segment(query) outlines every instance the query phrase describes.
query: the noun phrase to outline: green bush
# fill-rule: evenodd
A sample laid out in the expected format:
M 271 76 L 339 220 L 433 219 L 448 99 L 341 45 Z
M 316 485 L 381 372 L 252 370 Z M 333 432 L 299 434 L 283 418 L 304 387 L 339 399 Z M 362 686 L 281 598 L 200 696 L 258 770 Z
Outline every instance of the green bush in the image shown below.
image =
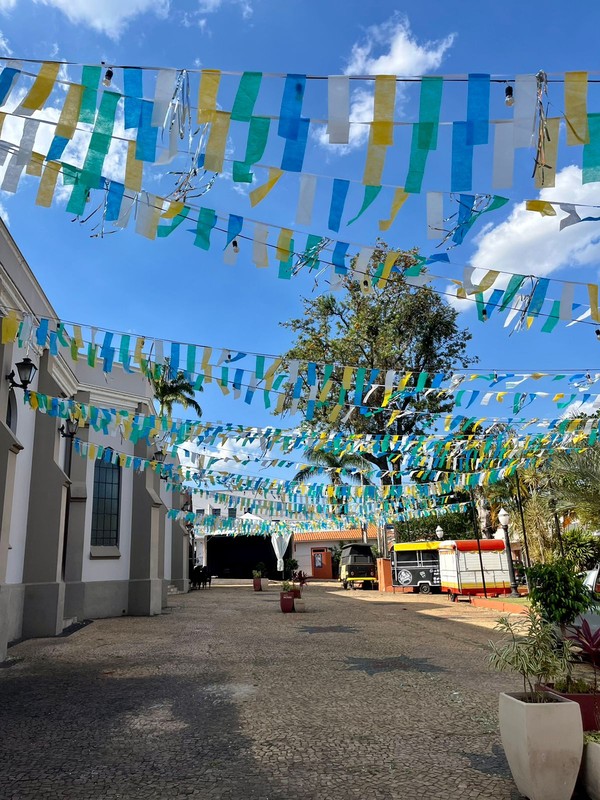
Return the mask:
M 594 535 L 580 528 L 571 528 L 563 533 L 562 537 L 566 561 L 571 564 L 575 572 L 585 571 L 594 568 L 600 561 L 600 537 Z M 558 554 L 558 543 L 557 543 L 555 549 Z
M 563 626 L 572 624 L 578 615 L 585 613 L 593 604 L 593 599 L 591 594 L 584 585 L 582 579 L 575 574 L 571 565 L 563 560 L 557 560 L 548 564 L 541 564 L 530 567 L 527 571 L 529 590 L 529 595 L 532 607 L 538 611 L 547 621 Z

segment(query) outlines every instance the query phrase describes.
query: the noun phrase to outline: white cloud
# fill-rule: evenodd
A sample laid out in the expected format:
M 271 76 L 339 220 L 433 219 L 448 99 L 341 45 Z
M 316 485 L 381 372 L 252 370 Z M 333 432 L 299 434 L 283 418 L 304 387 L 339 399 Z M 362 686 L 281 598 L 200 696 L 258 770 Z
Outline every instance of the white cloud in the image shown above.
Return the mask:
M 15 7 L 17 0 L 0 0 L 0 11 L 5 13 L 12 10 Z
M 253 14 L 253 9 L 250 0 L 198 0 L 198 8 L 197 13 L 201 15 L 206 14 L 212 14 L 222 9 L 223 6 L 228 4 L 238 6 L 244 19 L 249 19 Z
M 564 267 L 590 266 L 600 261 L 600 223 L 595 222 L 581 223 L 560 230 L 560 222 L 567 214 L 556 207 L 557 216 L 543 216 L 537 212 L 527 211 L 525 200 L 515 205 L 508 218 L 498 225 L 488 224 L 475 239 L 476 249 L 470 261 L 477 268 L 503 270 L 514 273 L 547 276 Z M 556 174 L 556 188 L 542 189 L 537 197 L 542 200 L 563 200 L 575 205 L 598 205 L 597 184 L 582 184 L 581 169 L 575 166 L 568 166 Z M 472 302 L 453 300 L 453 305 L 462 309 L 474 307 Z M 597 209 L 579 209 L 580 216 L 599 216 Z M 510 276 L 505 276 L 494 285 L 498 288 L 505 287 Z M 473 277 L 475 282 L 483 276 L 483 271 L 477 269 Z M 452 286 L 447 289 L 454 294 L 457 287 Z
M 88 0 L 33 0 L 39 4 L 54 7 L 63 12 L 73 24 L 84 24 L 114 39 L 118 39 L 131 20 L 142 13 L 151 12 L 160 18 L 166 18 L 170 9 L 170 0 L 115 0 L 99 0 L 95 3 Z M 4 4 L 12 8 L 17 0 L 0 0 L 0 4 Z
M 10 226 L 10 219 L 5 205 L 0 200 L 0 216 L 5 225 L 8 227 Z
M 364 41 L 353 45 L 350 57 L 344 72 L 348 75 L 373 75 L 382 74 L 404 76 L 419 76 L 438 69 L 447 51 L 453 43 L 456 34 L 451 34 L 439 41 L 428 41 L 420 45 L 414 36 L 407 18 L 396 14 L 384 24 L 370 26 L 366 31 Z M 318 128 L 315 133 L 318 142 L 323 146 L 334 147 L 337 154 L 344 154 L 361 145 L 368 139 L 369 126 L 365 124 L 352 124 L 350 128 L 349 146 L 330 145 L 325 127 Z M 373 118 L 373 89 L 358 88 L 352 93 L 350 118 L 357 122 L 370 122 Z M 401 114 L 401 109 L 406 100 L 406 89 L 404 84 L 398 82 L 396 94 L 397 111 Z
M 0 55 L 7 56 L 13 56 L 13 51 L 10 46 L 7 38 L 0 30 Z

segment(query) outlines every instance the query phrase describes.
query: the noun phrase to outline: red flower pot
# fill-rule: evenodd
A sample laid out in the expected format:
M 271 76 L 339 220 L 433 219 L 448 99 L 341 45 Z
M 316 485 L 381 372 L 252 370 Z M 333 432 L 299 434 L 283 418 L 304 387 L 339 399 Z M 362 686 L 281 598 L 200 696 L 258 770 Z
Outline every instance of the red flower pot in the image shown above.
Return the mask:
M 263 590 L 262 589 L 261 578 L 253 578 L 253 585 L 254 591 L 258 592 Z
M 577 703 L 580 707 L 584 732 L 589 731 L 598 731 L 600 724 L 600 694 L 588 693 L 568 693 L 559 691 L 554 688 L 553 684 L 546 685 L 541 685 L 539 688 Z
M 294 593 L 291 591 L 287 592 L 280 592 L 280 605 L 282 613 L 290 613 L 294 611 Z

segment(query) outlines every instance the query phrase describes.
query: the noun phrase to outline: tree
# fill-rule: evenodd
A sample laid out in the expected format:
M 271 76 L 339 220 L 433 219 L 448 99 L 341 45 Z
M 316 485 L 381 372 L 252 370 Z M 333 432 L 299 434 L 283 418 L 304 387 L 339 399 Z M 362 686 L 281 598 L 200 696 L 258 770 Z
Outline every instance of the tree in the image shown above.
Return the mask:
M 365 485 L 371 485 L 371 481 L 363 473 L 372 468 L 372 464 L 363 456 L 359 454 L 349 453 L 338 455 L 321 449 L 309 448 L 304 455 L 304 460 L 308 461 L 310 465 L 299 470 L 294 478 L 299 482 L 304 482 L 318 475 L 313 467 L 322 467 L 326 469 L 325 477 L 327 481 L 334 486 L 341 486 L 347 483 L 361 483 Z M 335 498 L 339 514 L 345 514 L 347 508 L 343 498 Z
M 552 471 L 558 503 L 558 509 L 563 512 L 575 510 L 578 518 L 584 525 L 589 525 L 596 528 L 600 527 L 600 447 L 596 446 L 583 451 L 560 452 L 555 454 L 552 459 Z
M 346 453 L 338 455 L 322 449 L 310 448 L 304 453 L 304 458 L 310 465 L 299 470 L 296 475 L 296 480 L 303 483 L 316 475 L 314 467 L 321 467 L 326 469 L 326 475 L 328 482 L 335 486 L 340 486 L 346 483 L 361 483 L 371 486 L 371 482 L 363 473 L 373 468 L 371 463 L 362 454 Z
M 369 414 L 360 413 L 358 408 L 349 416 L 344 412 L 338 420 L 330 420 L 331 404 L 316 403 L 314 418 L 306 424 L 327 431 L 335 430 L 350 433 L 379 433 L 390 417 L 378 412 L 384 397 L 385 371 L 442 373 L 447 375 L 457 367 L 465 368 L 475 360 L 467 355 L 467 346 L 472 334 L 457 325 L 457 312 L 428 287 L 414 289 L 405 281 L 404 270 L 417 263 L 416 252 L 399 252 L 394 269 L 382 288 L 374 287 L 371 293 L 364 293 L 358 280 L 351 277 L 345 279 L 345 291 L 339 298 L 329 293 L 314 299 L 304 299 L 304 316 L 281 324 L 294 332 L 295 342 L 286 355 L 286 361 L 297 359 L 323 364 L 334 364 L 330 397 L 338 397 L 342 388 L 342 365 L 379 370 L 377 381 L 380 385 L 362 403 L 373 411 Z M 394 436 L 425 431 L 437 414 L 453 408 L 453 401 L 438 391 L 412 393 L 409 383 L 407 391 L 398 393 L 388 408 L 411 413 L 398 416 L 386 431 Z M 371 274 L 386 258 L 389 247 L 380 241 L 370 264 Z M 388 456 L 365 453 L 365 458 L 384 471 L 392 469 Z M 388 475 L 381 480 L 386 483 L 400 482 L 399 477 Z M 324 378 L 322 367 L 318 369 L 319 382 Z M 290 408 L 291 398 L 283 411 Z
M 177 403 L 182 405 L 185 409 L 191 408 L 197 412 L 198 416 L 202 415 L 202 410 L 195 398 L 195 389 L 193 384 L 187 379 L 182 371 L 173 374 L 169 358 L 165 358 L 164 364 L 156 366 L 155 370 L 149 373 L 148 378 L 153 390 L 154 396 L 159 404 L 159 413 L 162 417 L 166 411 L 169 417 L 172 413 L 173 405 Z

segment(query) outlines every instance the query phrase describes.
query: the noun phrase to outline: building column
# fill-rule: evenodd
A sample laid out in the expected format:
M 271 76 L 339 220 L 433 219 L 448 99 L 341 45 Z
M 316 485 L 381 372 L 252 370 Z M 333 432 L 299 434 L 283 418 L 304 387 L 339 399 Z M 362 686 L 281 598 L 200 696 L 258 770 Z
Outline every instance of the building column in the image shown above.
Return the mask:
M 64 616 L 64 583 L 62 579 L 62 549 L 65 525 L 66 499 L 68 477 L 59 465 L 60 440 L 57 419 L 40 413 L 36 419 L 33 454 L 23 581 L 25 588 L 23 623 L 23 638 L 57 635 L 62 632 Z M 63 389 L 52 376 L 47 350 L 40 360 L 39 369 L 38 390 L 46 395 L 59 396 Z
M 184 523 L 174 520 L 172 522 L 171 545 L 171 579 L 170 583 L 176 587 L 180 592 L 187 592 L 189 588 L 189 535 Z M 181 508 L 185 500 L 185 496 L 178 493 L 173 493 L 173 507 Z
M 83 579 L 84 548 L 87 501 L 87 478 L 89 463 L 87 459 L 74 456 L 72 451 L 70 465 L 70 492 L 68 516 L 65 534 L 64 551 L 63 555 L 65 590 L 65 618 L 81 620 L 84 618 L 85 597 L 85 586 Z M 78 429 L 77 438 L 84 443 L 89 440 L 89 425 Z M 80 403 L 90 404 L 90 392 L 78 392 L 75 399 Z M 66 440 L 66 447 L 73 447 L 72 440 Z
M 128 609 L 130 615 L 151 615 L 160 614 L 162 608 L 163 586 L 161 562 L 164 570 L 164 505 L 160 497 L 160 477 L 148 469 L 143 472 L 134 474 L 130 564 L 129 597 Z M 147 459 L 150 453 L 145 442 L 137 442 L 134 448 L 134 456 Z M 161 509 L 163 518 L 161 535 Z

